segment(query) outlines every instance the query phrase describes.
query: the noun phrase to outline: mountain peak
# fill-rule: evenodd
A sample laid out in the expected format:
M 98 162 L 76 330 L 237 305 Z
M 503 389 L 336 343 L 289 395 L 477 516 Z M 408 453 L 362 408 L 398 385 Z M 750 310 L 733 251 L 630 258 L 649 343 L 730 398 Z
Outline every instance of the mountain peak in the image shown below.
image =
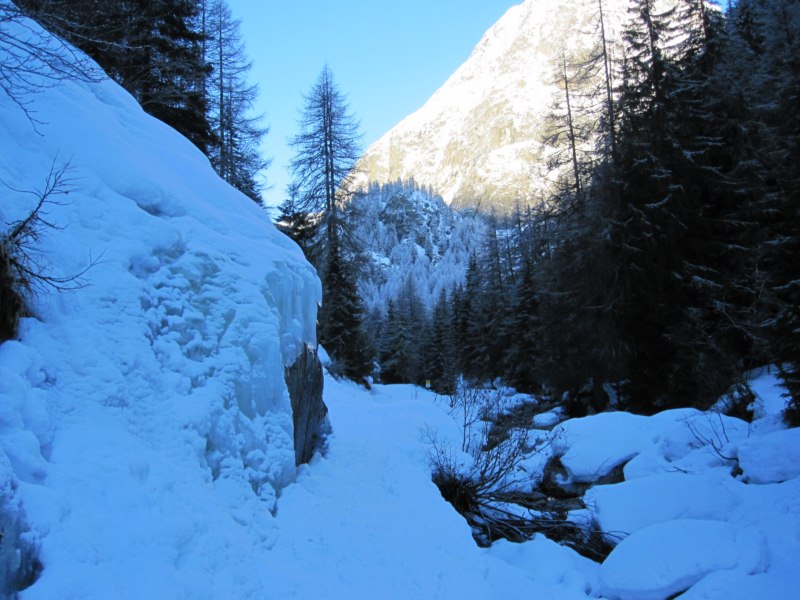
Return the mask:
M 469 57 L 420 109 L 403 120 L 368 148 L 360 164 L 361 185 L 413 179 L 422 185 L 429 186 L 449 204 L 460 206 L 489 206 L 512 207 L 516 202 L 529 203 L 540 197 L 547 185 L 543 156 L 545 149 L 539 132 L 557 89 L 553 82 L 556 62 L 566 42 L 572 50 L 591 41 L 574 33 L 583 29 L 593 14 L 594 3 L 563 0 L 528 0 L 511 8 L 486 32 Z

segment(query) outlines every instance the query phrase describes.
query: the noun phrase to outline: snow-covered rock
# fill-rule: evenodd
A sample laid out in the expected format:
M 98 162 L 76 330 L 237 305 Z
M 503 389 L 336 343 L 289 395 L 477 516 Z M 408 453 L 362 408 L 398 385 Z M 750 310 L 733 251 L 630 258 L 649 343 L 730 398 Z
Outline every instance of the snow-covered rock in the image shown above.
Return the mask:
M 542 584 L 549 584 L 564 590 L 564 598 L 568 592 L 577 596 L 590 593 L 598 588 L 597 578 L 599 566 L 568 547 L 559 545 L 543 535 L 536 535 L 532 540 L 522 543 L 513 543 L 506 540 L 498 540 L 486 551 L 491 555 L 504 561 L 524 571 L 532 580 Z
M 622 482 L 617 484 L 596 486 L 587 491 L 584 497 L 602 531 L 610 534 L 612 539 L 632 534 L 648 526 L 680 519 L 712 519 L 725 514 L 735 505 L 736 498 L 724 481 L 717 478 L 673 472 Z
M 662 600 L 690 588 L 709 574 L 720 571 L 737 571 L 748 574 L 760 573 L 767 567 L 768 559 L 763 537 L 754 529 L 739 529 L 721 521 L 678 519 L 645 528 L 627 538 L 616 547 L 601 566 L 599 573 L 600 587 L 603 597 L 613 600 Z
M 800 428 L 793 428 L 768 434 L 743 441 L 738 447 L 738 457 L 743 479 L 750 483 L 759 484 L 778 483 L 795 478 L 800 477 Z
M 559 413 L 550 411 L 551 412 L 540 413 L 534 416 L 533 421 L 534 426 L 544 428 L 552 427 L 558 424 L 563 418 Z
M 602 478 L 616 468 L 626 463 L 653 444 L 654 435 L 665 428 L 665 424 L 675 422 L 697 413 L 693 408 L 662 412 L 652 417 L 646 417 L 625 412 L 609 412 L 565 421 L 554 430 L 558 439 L 554 452 L 559 457 L 567 475 L 567 483 L 590 483 Z
M 735 444 L 752 434 L 751 425 L 744 421 L 715 412 L 686 411 L 680 417 L 665 427 L 654 432 L 651 444 L 625 465 L 624 474 L 626 480 L 662 473 L 698 473 L 717 468 L 724 473 L 730 473 L 735 467 Z

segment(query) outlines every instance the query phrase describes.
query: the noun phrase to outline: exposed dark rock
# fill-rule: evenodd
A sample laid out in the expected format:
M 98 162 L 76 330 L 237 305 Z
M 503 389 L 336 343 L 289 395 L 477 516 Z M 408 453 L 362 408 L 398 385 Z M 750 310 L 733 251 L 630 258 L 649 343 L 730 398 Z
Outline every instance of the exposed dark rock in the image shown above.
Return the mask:
M 323 372 L 316 351 L 307 346 L 294 363 L 285 368 L 285 380 L 289 391 L 293 413 L 295 457 L 297 465 L 309 462 L 317 450 L 323 450 L 325 439 L 331 430 L 327 415 L 328 410 L 322 398 L 323 386 Z
M 16 290 L 10 259 L 4 244 L 6 238 L 0 237 L 0 342 L 13 338 L 17 332 L 18 321 L 23 308 L 23 302 Z

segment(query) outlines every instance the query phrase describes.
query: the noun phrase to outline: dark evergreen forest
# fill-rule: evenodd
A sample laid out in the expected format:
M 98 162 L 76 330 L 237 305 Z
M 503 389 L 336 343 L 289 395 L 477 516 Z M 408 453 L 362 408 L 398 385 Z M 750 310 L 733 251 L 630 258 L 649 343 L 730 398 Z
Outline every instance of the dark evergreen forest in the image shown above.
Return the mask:
M 250 67 L 239 31 L 239 23 L 233 18 L 225 0 L 18 0 L 17 5 L 44 26 L 86 53 L 111 77 L 133 95 L 145 111 L 179 131 L 208 156 L 217 172 L 227 181 L 260 204 L 262 183 L 259 176 L 270 162 L 262 157 L 258 142 L 269 130 L 250 114 L 258 89 L 247 82 L 246 77 Z

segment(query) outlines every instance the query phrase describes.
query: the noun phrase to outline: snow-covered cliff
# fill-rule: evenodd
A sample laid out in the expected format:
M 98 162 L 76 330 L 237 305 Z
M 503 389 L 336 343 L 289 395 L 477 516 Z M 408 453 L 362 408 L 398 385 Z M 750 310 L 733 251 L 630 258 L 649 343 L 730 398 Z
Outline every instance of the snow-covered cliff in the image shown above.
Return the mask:
M 37 291 L 31 316 L 22 320 L 18 339 L 0 344 L 0 515 L 30 528 L 21 535 L 45 565 L 40 580 L 25 593 L 27 598 L 86 597 L 250 597 L 256 550 L 274 544 L 273 510 L 277 493 L 295 477 L 291 404 L 283 374 L 307 344 L 315 346 L 316 309 L 322 293 L 315 273 L 295 244 L 274 229 L 263 210 L 217 177 L 204 155 L 175 131 L 145 114 L 130 96 L 110 80 L 53 82 L 28 74 L 37 92 L 23 96 L 36 126 L 10 97 L 0 91 L 0 226 L 5 230 L 32 210 L 36 196 L 52 169 L 65 169 L 68 194 L 54 196 L 45 218 L 53 225 L 35 247 L 36 257 L 53 277 L 71 277 L 89 267 L 76 291 L 60 293 L 45 287 Z M 27 21 L 19 31 L 14 23 L 4 23 L 4 34 L 27 36 L 37 27 Z
M 528 0 L 513 7 L 485 34 L 468 59 L 420 109 L 402 121 L 367 149 L 360 166 L 364 173 L 362 183 L 413 179 L 421 185 L 432 187 L 448 203 L 472 206 L 480 203 L 483 208 L 500 205 L 513 208 L 515 201 L 525 203 L 537 200 L 549 184 L 545 160 L 548 149 L 543 141 L 543 123 L 558 90 L 555 80 L 562 49 L 579 54 L 596 43 L 597 0 Z M 618 22 L 625 8 L 623 2 L 609 1 L 605 9 Z

